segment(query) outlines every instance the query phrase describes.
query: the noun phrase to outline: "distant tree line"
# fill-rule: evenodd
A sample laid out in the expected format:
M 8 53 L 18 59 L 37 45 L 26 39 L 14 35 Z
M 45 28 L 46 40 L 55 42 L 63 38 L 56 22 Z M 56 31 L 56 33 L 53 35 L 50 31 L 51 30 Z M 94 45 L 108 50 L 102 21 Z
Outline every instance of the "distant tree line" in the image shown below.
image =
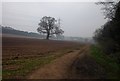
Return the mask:
M 95 35 L 94 37 L 93 37 L 98 44 L 102 49 L 104 53 L 110 56 L 116 57 L 117 58 L 119 63 L 120 63 L 120 1 L 116 2 L 115 1 L 111 2 L 99 2 L 96 4 L 101 4 L 105 6 L 102 8 L 104 11 L 105 18 L 109 19 L 108 20 L 101 28 L 96 30 Z
M 46 36 L 41 35 L 37 33 L 30 32 L 17 30 L 11 27 L 6 27 L 8 26 L 3 27 L 2 25 L 2 34 L 10 34 L 23 36 L 34 37 L 42 38 Z

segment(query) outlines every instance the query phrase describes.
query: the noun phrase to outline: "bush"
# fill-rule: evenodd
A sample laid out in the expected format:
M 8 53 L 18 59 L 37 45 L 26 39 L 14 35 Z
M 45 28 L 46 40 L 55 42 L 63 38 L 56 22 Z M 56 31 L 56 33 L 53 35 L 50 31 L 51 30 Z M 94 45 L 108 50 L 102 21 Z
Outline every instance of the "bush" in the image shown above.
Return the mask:
M 95 59 L 98 64 L 99 64 L 105 69 L 107 76 L 108 79 L 118 79 L 119 77 L 120 68 L 120 64 L 118 63 L 117 62 L 116 58 L 112 57 L 109 56 L 103 53 L 101 49 L 97 46 L 92 46 L 91 49 L 91 55 L 93 58 L 94 59 Z

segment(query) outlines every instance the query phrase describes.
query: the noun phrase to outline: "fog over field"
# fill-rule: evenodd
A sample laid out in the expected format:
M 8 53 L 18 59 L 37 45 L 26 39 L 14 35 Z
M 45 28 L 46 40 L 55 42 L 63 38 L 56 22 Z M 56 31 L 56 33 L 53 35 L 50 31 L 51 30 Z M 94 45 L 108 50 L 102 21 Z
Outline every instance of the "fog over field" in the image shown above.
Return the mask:
M 100 9 L 101 9 L 101 6 L 96 5 L 95 2 L 3 2 L 2 5 L 2 25 L 5 26 L 10 26 L 16 29 L 22 30 L 24 31 L 37 32 L 36 30 L 38 27 L 39 20 L 44 16 L 49 16 L 53 17 L 57 19 L 60 18 L 61 20 L 61 28 L 65 31 L 64 35 L 67 36 L 84 37 L 92 37 L 94 32 L 96 29 L 101 27 L 106 21 Z

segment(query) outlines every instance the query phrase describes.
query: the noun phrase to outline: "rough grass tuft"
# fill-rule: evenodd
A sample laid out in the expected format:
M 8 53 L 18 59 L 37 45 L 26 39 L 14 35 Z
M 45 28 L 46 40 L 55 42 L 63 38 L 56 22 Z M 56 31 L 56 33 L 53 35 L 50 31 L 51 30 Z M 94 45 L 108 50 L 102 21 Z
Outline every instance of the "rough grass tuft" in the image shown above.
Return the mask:
M 91 46 L 91 55 L 96 61 L 98 63 L 105 69 L 107 76 L 108 79 L 119 79 L 119 78 L 120 66 L 119 68 L 120 64 L 117 64 L 117 62 L 115 58 L 112 58 L 102 52 L 100 48 L 96 46 Z

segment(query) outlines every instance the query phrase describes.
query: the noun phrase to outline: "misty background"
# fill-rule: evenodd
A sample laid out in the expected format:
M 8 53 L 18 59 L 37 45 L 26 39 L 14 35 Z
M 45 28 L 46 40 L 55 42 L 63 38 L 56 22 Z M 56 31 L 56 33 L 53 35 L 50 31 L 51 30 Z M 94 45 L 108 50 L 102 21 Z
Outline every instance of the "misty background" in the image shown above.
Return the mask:
M 35 30 L 39 27 L 38 24 L 40 20 L 43 16 L 50 16 L 55 18 L 58 19 L 60 18 L 61 20 L 61 28 L 65 31 L 64 35 L 66 36 L 81 37 L 91 37 L 94 35 L 94 31 L 99 28 L 106 22 L 103 15 L 101 11 L 101 6 L 96 5 L 95 2 L 3 2 L 2 5 L 2 25 L 5 26 L 10 26 L 16 29 L 25 31 L 34 32 L 38 32 Z

